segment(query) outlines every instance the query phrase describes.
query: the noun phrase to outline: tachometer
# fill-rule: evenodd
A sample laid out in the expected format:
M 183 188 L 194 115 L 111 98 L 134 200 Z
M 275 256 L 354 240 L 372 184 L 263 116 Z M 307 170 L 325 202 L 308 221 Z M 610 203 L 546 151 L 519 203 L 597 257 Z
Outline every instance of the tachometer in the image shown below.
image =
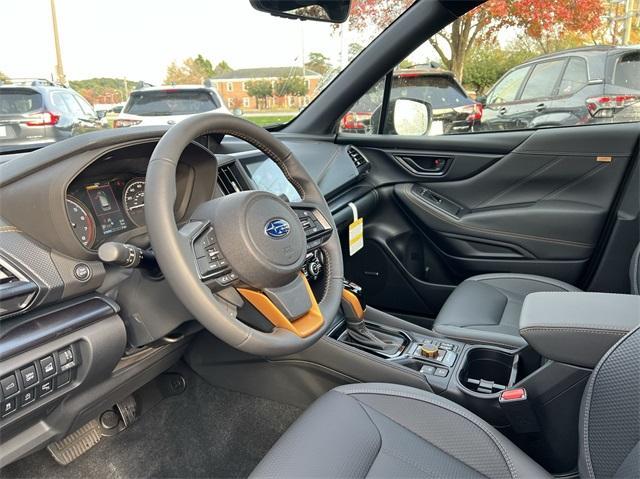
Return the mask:
M 75 236 L 86 248 L 91 248 L 96 238 L 96 230 L 95 221 L 84 204 L 79 200 L 71 196 L 66 196 L 66 206 L 67 214 Z
M 145 224 L 144 207 L 144 196 L 145 180 L 139 177 L 128 182 L 123 191 L 123 197 L 122 201 L 124 209 L 132 223 L 133 223 L 137 226 L 142 226 Z

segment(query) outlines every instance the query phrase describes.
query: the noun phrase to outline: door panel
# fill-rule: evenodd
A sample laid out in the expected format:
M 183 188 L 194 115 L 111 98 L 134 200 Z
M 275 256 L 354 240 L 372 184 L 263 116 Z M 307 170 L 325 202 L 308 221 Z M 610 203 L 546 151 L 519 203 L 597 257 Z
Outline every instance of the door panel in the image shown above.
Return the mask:
M 360 137 L 352 143 L 362 147 L 373 165 L 368 181 L 379 189 L 384 206 L 365 220 L 365 241 L 375 241 L 377 263 L 381 264 L 383 254 L 401 275 L 394 275 L 394 284 L 409 288 L 423 300 L 424 311 L 412 310 L 418 303 L 393 307 L 393 298 L 368 298 L 372 305 L 418 315 L 435 316 L 448 292 L 462 279 L 477 274 L 499 272 L 539 274 L 578 284 L 599 245 L 620 185 L 635 159 L 640 130 L 637 124 L 618 124 L 534 130 L 536 131 L 461 135 L 444 138 Z M 397 160 L 398 152 L 416 155 L 440 155 L 449 159 L 450 165 L 437 175 L 417 175 Z M 363 269 L 367 259 L 363 254 L 358 260 L 347 258 L 346 276 L 362 282 L 366 289 L 368 279 Z M 384 280 L 378 275 L 375 281 L 379 292 Z

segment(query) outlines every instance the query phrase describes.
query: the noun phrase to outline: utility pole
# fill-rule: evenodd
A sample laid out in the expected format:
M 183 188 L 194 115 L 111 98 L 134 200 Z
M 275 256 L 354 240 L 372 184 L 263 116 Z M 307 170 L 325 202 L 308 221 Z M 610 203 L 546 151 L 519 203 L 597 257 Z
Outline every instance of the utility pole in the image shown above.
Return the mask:
M 633 26 L 633 20 L 635 13 L 633 8 L 634 4 L 634 0 L 626 0 L 625 7 L 624 24 L 623 45 L 629 45 L 631 42 L 631 33 Z
M 61 51 L 60 46 L 56 11 L 55 4 L 55 0 L 50 0 L 53 28 L 55 49 L 56 51 L 56 69 L 57 81 L 61 84 L 66 85 L 66 79 L 63 68 Z

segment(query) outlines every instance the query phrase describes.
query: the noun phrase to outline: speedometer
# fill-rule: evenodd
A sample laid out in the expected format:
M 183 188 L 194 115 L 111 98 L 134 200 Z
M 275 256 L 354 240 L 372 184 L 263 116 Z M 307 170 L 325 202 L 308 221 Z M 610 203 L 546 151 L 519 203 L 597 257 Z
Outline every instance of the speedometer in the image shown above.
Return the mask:
M 96 226 L 93 218 L 84 204 L 79 200 L 71 196 L 66 196 L 66 205 L 67 215 L 75 236 L 87 249 L 92 247 L 96 237 Z
M 128 182 L 123 191 L 123 197 L 122 201 L 125 211 L 131 222 L 138 226 L 143 226 L 145 223 L 144 208 L 144 196 L 145 180 L 142 178 L 137 178 Z

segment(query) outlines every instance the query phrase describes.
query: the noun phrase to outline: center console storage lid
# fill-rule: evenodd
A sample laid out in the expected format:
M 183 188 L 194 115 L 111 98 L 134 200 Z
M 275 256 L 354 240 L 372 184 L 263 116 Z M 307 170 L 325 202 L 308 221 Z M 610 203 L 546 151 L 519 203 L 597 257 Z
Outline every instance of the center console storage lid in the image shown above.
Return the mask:
M 520 334 L 534 350 L 547 359 L 584 367 L 593 368 L 607 351 L 621 338 L 640 323 L 640 296 L 600 293 L 576 292 L 539 292 L 528 295 L 524 302 L 520 318 Z

